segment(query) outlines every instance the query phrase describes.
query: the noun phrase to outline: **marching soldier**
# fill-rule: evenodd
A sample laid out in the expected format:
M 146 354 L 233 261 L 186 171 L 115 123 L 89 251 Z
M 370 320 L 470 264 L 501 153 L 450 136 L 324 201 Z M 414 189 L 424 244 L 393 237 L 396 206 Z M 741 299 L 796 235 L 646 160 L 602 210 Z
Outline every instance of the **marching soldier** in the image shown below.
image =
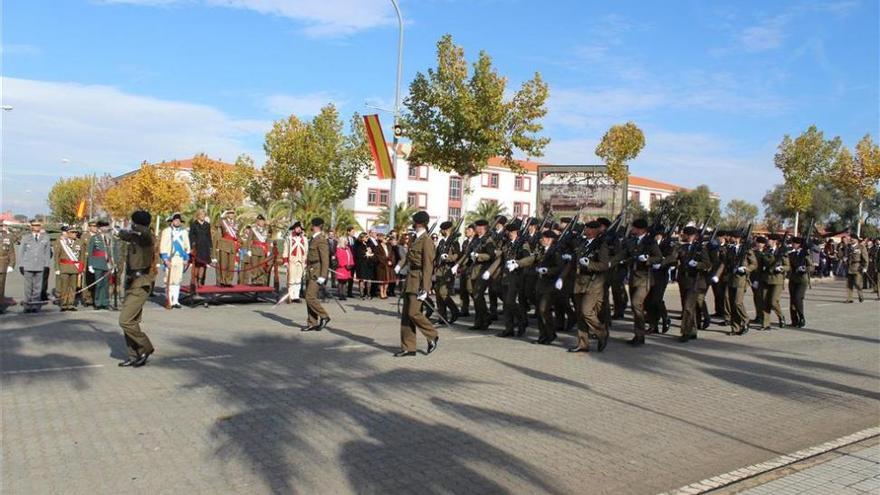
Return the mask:
M 750 274 L 749 279 L 753 295 L 753 302 L 755 306 L 756 316 L 749 322 L 755 324 L 763 329 L 764 323 L 763 315 L 765 310 L 764 306 L 766 297 L 766 281 L 765 272 L 767 261 L 767 238 L 763 236 L 756 236 L 754 240 L 753 247 L 756 263 L 756 269 Z
M 525 334 L 527 323 L 527 302 L 521 299 L 522 293 L 521 287 L 523 283 L 523 271 L 518 269 L 515 261 L 530 255 L 527 243 L 519 237 L 521 225 L 515 221 L 508 224 L 505 228 L 507 235 L 507 241 L 504 245 L 498 261 L 505 261 L 506 268 L 502 273 L 501 283 L 503 287 L 504 331 L 496 334 L 501 337 L 521 336 Z
M 859 302 L 863 302 L 862 283 L 863 285 L 862 274 L 867 272 L 868 260 L 867 250 L 860 244 L 858 236 L 850 236 L 849 243 L 844 249 L 844 260 L 846 264 L 847 282 L 847 298 L 846 303 L 853 303 L 852 294 L 854 288 L 857 291 Z
M 268 259 L 271 254 L 271 248 L 269 239 L 270 233 L 263 215 L 259 214 L 256 218 L 256 223 L 251 228 L 250 235 L 246 244 L 247 253 L 249 260 L 248 268 L 249 272 L 249 285 L 268 286 L 268 276 L 269 272 Z
M 745 335 L 749 330 L 749 319 L 743 302 L 750 274 L 757 269 L 757 263 L 754 251 L 743 244 L 740 234 L 734 234 L 733 239 L 733 246 L 729 251 L 725 266 L 730 268 L 729 293 L 731 312 L 731 326 L 730 335 Z
M 436 251 L 439 255 L 436 260 L 437 267 L 434 273 L 434 289 L 437 299 L 437 308 L 440 315 L 451 324 L 459 318 L 459 310 L 451 295 L 454 284 L 454 277 L 451 273 L 451 268 L 461 255 L 461 250 L 457 241 L 454 237 L 455 233 L 451 232 L 453 224 L 450 220 L 440 224 L 440 239 Z
M 555 283 L 562 270 L 564 263 L 558 250 L 553 248 L 558 236 L 553 230 L 547 230 L 542 235 L 540 246 L 532 255 L 517 261 L 517 266 L 525 268 L 534 267 L 538 276 L 536 289 L 538 296 L 538 315 L 539 339 L 533 343 L 544 345 L 548 345 L 557 339 L 555 318 L 553 312 L 553 304 L 555 288 Z
M 713 256 L 713 272 L 718 281 L 712 283 L 713 295 L 715 302 L 716 313 L 721 313 L 716 316 L 721 317 L 724 327 L 729 326 L 730 322 L 731 309 L 727 295 L 728 291 L 730 275 L 727 270 L 723 270 L 721 266 L 731 245 L 730 240 L 731 232 L 726 230 L 718 232 L 719 245 L 716 251 L 716 256 Z
M 608 330 L 601 318 L 605 295 L 605 275 L 610 267 L 610 262 L 607 244 L 597 239 L 601 225 L 598 221 L 590 221 L 585 226 L 586 237 L 583 243 L 583 248 L 577 252 L 580 256 L 577 260 L 577 269 L 574 290 L 578 303 L 578 342 L 576 346 L 568 349 L 568 352 L 589 352 L 589 334 L 595 335 L 597 339 L 597 351 L 602 352 L 607 344 L 609 335 Z M 598 246 L 592 246 L 595 241 Z
M 781 236 L 772 233 L 768 238 L 768 248 L 764 257 L 764 266 L 763 283 L 765 287 L 765 296 L 762 307 L 763 311 L 761 315 L 761 330 L 771 330 L 769 321 L 771 308 L 776 315 L 779 328 L 785 328 L 786 322 L 781 309 L 780 300 L 786 276 L 790 268 L 790 262 L 785 247 L 781 242 Z
M 166 301 L 166 309 L 180 308 L 179 297 L 184 267 L 189 262 L 191 249 L 188 232 L 182 225 L 182 217 L 180 213 L 175 213 L 167 220 L 172 224 L 161 232 L 159 246 L 160 258 L 164 266 L 165 273 Z
M 94 304 L 96 310 L 109 309 L 110 303 L 109 296 L 110 272 L 113 268 L 112 243 L 107 231 L 109 224 L 106 220 L 100 220 L 95 224 L 100 231 L 91 236 L 87 246 L 86 255 L 88 270 L 96 282 L 94 289 Z
M 805 240 L 799 237 L 791 238 L 792 249 L 788 256 L 791 269 L 789 277 L 790 314 L 792 327 L 802 328 L 806 326 L 806 322 L 804 310 L 804 300 L 809 281 L 810 273 L 813 265 L 808 248 L 803 246 Z
M 133 213 L 131 217 L 132 225 L 130 230 L 121 230 L 118 235 L 120 239 L 128 243 L 126 253 L 125 296 L 119 316 L 119 323 L 124 333 L 129 359 L 119 363 L 119 367 L 139 367 L 145 365 L 154 348 L 150 340 L 140 327 L 144 305 L 149 295 L 156 273 L 156 258 L 155 239 L 150 229 L 152 217 L 148 212 L 140 210 Z
M 501 284 L 501 275 L 500 264 L 497 259 L 501 256 L 501 250 L 506 238 L 505 229 L 509 219 L 502 215 L 497 218 L 494 226 L 494 230 L 491 234 L 495 249 L 493 261 L 490 267 L 490 277 L 487 283 L 487 289 L 489 313 L 489 324 L 498 320 L 498 302 L 499 298 L 503 298 L 503 292 Z
M 537 280 L 537 273 L 533 270 L 525 270 L 522 276 L 520 303 L 524 306 L 524 312 L 528 315 L 532 308 L 537 308 L 537 294 L 536 290 Z M 530 253 L 535 251 L 540 242 L 542 232 L 539 232 L 541 224 L 537 219 L 532 219 L 526 231 L 525 240 L 526 248 Z
M 648 224 L 644 218 L 633 220 L 631 227 L 632 236 L 623 244 L 623 265 L 629 269 L 629 297 L 634 317 L 634 338 L 627 342 L 634 346 L 645 344 L 646 317 L 645 312 L 645 300 L 649 291 L 652 278 L 651 271 L 653 265 L 663 260 L 659 247 L 653 237 L 647 234 Z
M 672 239 L 664 239 L 664 229 L 661 225 L 655 232 L 655 240 L 658 244 L 662 258 L 651 266 L 651 283 L 646 302 L 646 314 L 650 332 L 657 333 L 662 323 L 662 333 L 667 333 L 671 323 L 665 303 L 664 297 L 669 280 L 669 270 L 678 263 L 678 246 L 672 242 Z
M 330 321 L 330 317 L 319 301 L 319 289 L 328 281 L 330 265 L 329 244 L 326 236 L 323 231 L 324 222 L 322 218 L 316 217 L 311 220 L 311 227 L 312 235 L 309 242 L 306 260 L 307 264 L 307 282 L 305 296 L 308 314 L 308 326 L 301 331 L 322 331 Z
M 470 275 L 467 270 L 461 270 L 460 283 L 460 297 L 461 303 L 459 317 L 469 317 L 470 313 L 469 309 L 473 293 L 473 286 L 470 280 Z M 476 235 L 476 230 L 475 225 L 470 224 L 465 228 L 464 238 L 461 248 L 461 255 L 454 265 L 449 269 L 454 277 L 460 266 L 468 261 L 463 258 L 470 250 L 471 243 L 475 241 Z
M 0 314 L 4 314 L 7 307 L 5 292 L 5 286 L 7 273 L 12 273 L 16 265 L 16 256 L 15 243 L 13 237 L 6 227 L 0 224 Z
M 475 313 L 476 313 L 473 328 L 477 330 L 488 330 L 490 323 L 490 314 L 487 306 L 486 295 L 491 274 L 488 270 L 495 258 L 495 244 L 492 238 L 492 234 L 488 231 L 488 221 L 484 219 L 475 221 L 476 231 L 475 241 L 477 247 L 471 250 L 470 259 L 471 264 L 470 277 L 474 290 L 473 294 Z
M 217 254 L 216 257 L 218 261 L 216 271 L 217 283 L 221 286 L 232 286 L 234 281 L 236 272 L 240 246 L 238 226 L 235 219 L 235 211 L 230 209 L 223 212 L 223 218 L 220 219 L 215 236 L 217 241 L 214 243 Z
M 698 306 L 698 294 L 708 287 L 709 274 L 713 268 L 713 261 L 709 255 L 707 247 L 700 245 L 696 240 L 698 230 L 692 226 L 686 226 L 681 233 L 681 244 L 678 251 L 679 255 L 679 263 L 677 271 L 677 279 L 682 300 L 682 310 L 680 342 L 686 342 L 697 338 Z
M 292 302 L 301 303 L 300 295 L 302 291 L 302 284 L 305 273 L 306 262 L 306 258 L 309 248 L 307 239 L 303 234 L 303 229 L 300 222 L 296 221 L 289 229 L 282 251 L 284 262 L 287 268 L 288 303 Z
M 74 230 L 67 226 L 63 226 L 61 236 L 57 242 L 54 255 L 55 263 L 56 287 L 61 311 L 76 311 L 75 302 L 77 287 L 77 280 L 83 272 L 83 245 L 77 241 Z
M 81 297 L 83 306 L 92 306 L 94 303 L 94 295 L 95 287 L 92 285 L 97 278 L 89 271 L 85 271 L 81 279 L 82 287 L 78 288 L 89 287 L 89 288 L 81 291 Z M 92 237 L 98 234 L 97 220 L 89 219 L 87 231 L 83 233 L 79 240 L 81 244 L 81 251 L 86 254 Z
M 873 245 L 869 251 L 869 260 L 870 258 L 868 273 L 872 283 L 875 294 L 878 300 L 880 300 L 880 239 L 874 239 Z
M 428 341 L 426 356 L 437 350 L 439 339 L 437 331 L 426 316 L 421 312 L 421 307 L 427 299 L 431 289 L 432 272 L 435 260 L 435 247 L 430 237 L 427 233 L 427 225 L 430 220 L 429 215 L 422 210 L 413 215 L 412 219 L 415 237 L 407 253 L 405 264 L 408 268 L 403 293 L 403 304 L 400 329 L 401 333 L 401 350 L 395 353 L 393 357 L 411 357 L 416 355 L 416 329 L 418 328 Z

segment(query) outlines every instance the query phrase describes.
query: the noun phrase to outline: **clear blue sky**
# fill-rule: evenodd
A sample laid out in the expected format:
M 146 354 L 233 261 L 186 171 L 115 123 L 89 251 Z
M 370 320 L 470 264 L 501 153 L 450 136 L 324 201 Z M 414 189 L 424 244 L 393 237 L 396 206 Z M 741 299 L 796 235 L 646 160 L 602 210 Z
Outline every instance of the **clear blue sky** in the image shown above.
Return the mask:
M 400 0 L 406 23 L 404 83 L 434 64 L 435 42 L 449 32 L 471 58 L 485 49 L 514 88 L 538 70 L 549 83 L 551 94 L 545 132 L 552 140 L 542 161 L 562 164 L 595 163 L 594 145 L 611 124 L 634 120 L 646 131 L 647 146 L 632 167 L 632 173 L 687 186 L 707 184 L 725 199 L 742 198 L 756 203 L 779 178 L 771 159 L 783 134 L 798 134 L 812 123 L 851 146 L 868 131 L 878 140 L 878 60 L 878 0 L 754 1 L 624 1 Z M 262 163 L 262 139 L 272 121 L 292 113 L 307 117 L 332 100 L 344 115 L 366 111 L 365 101 L 389 108 L 393 100 L 397 31 L 391 0 L 60 0 L 3 2 L 3 103 L 16 107 L 3 115 L 2 208 L 30 214 L 47 210 L 44 195 L 56 178 L 91 171 L 118 173 L 135 168 L 141 162 L 188 158 L 200 151 L 231 162 L 240 153 L 249 153 Z

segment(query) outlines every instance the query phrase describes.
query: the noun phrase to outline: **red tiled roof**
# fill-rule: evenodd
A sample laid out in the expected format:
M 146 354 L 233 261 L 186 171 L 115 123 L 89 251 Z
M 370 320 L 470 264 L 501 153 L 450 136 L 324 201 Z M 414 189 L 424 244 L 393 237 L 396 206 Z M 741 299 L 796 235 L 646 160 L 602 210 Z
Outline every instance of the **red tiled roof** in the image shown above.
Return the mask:
M 537 172 L 538 166 L 543 164 L 536 162 L 525 160 L 515 160 L 523 169 L 529 172 Z M 503 157 L 496 157 L 489 158 L 488 163 L 489 167 L 490 166 L 502 168 L 507 168 L 503 161 Z
M 673 192 L 683 190 L 688 190 L 687 188 L 669 183 L 654 180 L 637 176 L 631 175 L 630 174 L 628 182 L 629 186 L 634 186 Z

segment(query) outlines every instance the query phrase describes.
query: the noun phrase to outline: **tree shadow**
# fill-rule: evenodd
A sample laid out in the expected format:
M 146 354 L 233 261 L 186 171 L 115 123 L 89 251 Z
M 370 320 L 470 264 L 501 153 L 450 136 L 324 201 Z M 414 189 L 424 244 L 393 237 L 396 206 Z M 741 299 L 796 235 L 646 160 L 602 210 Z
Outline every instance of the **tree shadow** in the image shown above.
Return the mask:
M 354 310 L 359 312 L 362 311 L 366 313 L 376 314 L 374 315 L 389 316 L 399 318 L 400 316 L 396 311 L 388 310 L 383 310 L 372 306 L 368 306 L 360 304 L 350 304 L 349 306 Z
M 255 310 L 254 313 L 258 314 L 265 318 L 269 319 L 288 327 L 300 328 L 304 326 L 298 324 L 292 319 L 284 317 L 274 312 L 258 310 Z
M 797 333 L 801 332 L 832 337 L 858 341 L 874 344 L 880 343 L 880 338 L 869 337 L 828 331 L 809 328 L 801 328 L 793 329 L 790 331 Z

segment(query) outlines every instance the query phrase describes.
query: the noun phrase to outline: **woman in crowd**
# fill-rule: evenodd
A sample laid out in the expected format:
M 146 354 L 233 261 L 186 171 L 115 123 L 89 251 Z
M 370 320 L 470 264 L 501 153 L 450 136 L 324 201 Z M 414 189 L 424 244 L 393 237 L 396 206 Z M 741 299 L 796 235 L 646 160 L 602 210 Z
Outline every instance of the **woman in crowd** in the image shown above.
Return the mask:
M 356 271 L 356 275 L 359 280 L 359 288 L 361 292 L 361 299 L 371 298 L 370 292 L 371 286 L 371 280 L 375 279 L 375 256 L 371 246 L 368 241 L 368 235 L 365 233 L 361 233 L 358 238 L 354 251 Z
M 396 261 L 396 256 L 384 235 L 380 233 L 377 237 L 378 245 L 376 252 L 377 268 L 376 274 L 379 281 L 379 295 L 380 299 L 387 299 L 388 295 L 388 287 L 389 283 L 395 283 L 397 278 L 394 268 Z
M 335 253 L 337 261 L 336 275 L 338 295 L 338 299 L 342 300 L 346 300 L 346 294 L 350 292 L 353 281 L 353 273 L 355 266 L 354 254 L 348 244 L 348 237 L 339 237 Z

